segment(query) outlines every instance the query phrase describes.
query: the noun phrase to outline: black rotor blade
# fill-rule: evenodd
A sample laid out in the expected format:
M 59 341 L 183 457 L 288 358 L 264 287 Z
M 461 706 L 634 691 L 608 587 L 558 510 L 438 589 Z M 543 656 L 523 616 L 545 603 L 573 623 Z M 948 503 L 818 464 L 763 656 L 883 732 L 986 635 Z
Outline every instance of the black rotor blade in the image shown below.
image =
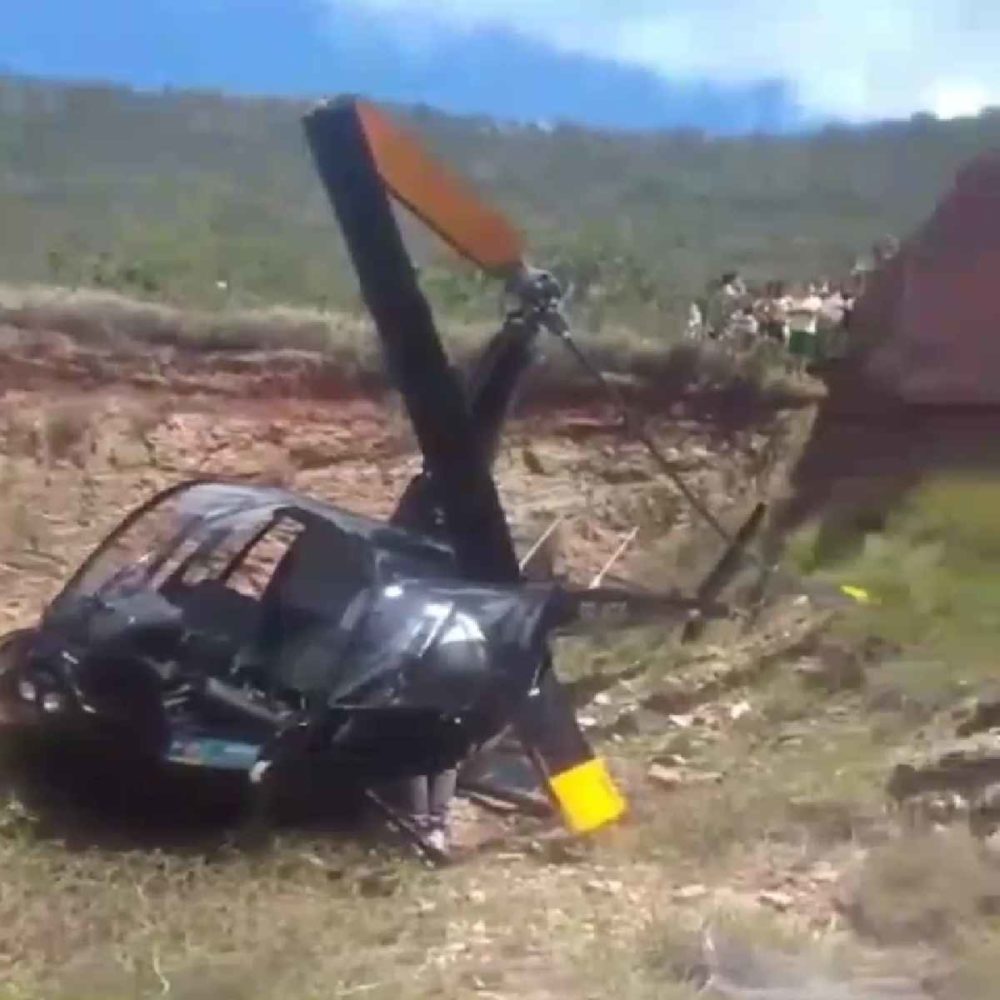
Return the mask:
M 392 377 L 403 396 L 461 573 L 468 578 L 483 582 L 513 583 L 521 579 L 514 543 L 489 468 L 486 434 L 474 424 L 466 395 L 444 351 L 427 302 L 421 292 L 392 211 L 389 193 L 365 127 L 369 109 L 350 97 L 320 105 L 305 117 L 304 126 L 316 166 L 337 217 L 360 281 L 363 298 L 374 320 Z M 536 690 L 532 692 L 515 725 L 526 748 L 541 768 L 571 830 L 585 833 L 619 817 L 624 809 L 623 800 L 583 736 L 550 662 L 544 663 Z
M 702 582 L 697 591 L 697 598 L 704 601 L 714 601 L 724 589 L 741 567 L 745 550 L 759 530 L 767 510 L 766 504 L 758 503 L 736 534 L 719 559 Z M 694 641 L 701 636 L 704 626 L 704 619 L 690 621 L 685 627 L 682 638 L 684 642 Z
M 512 316 L 488 342 L 472 365 L 466 392 L 472 428 L 485 461 L 491 465 L 498 448 L 504 422 L 514 403 L 524 375 L 531 366 L 539 329 Z M 430 532 L 436 530 L 439 522 L 441 505 L 437 499 L 433 479 L 426 471 L 422 471 L 407 485 L 390 520 L 395 524 L 415 530 Z
M 526 751 L 534 761 L 545 782 L 548 793 L 560 810 L 565 824 L 575 834 L 589 833 L 621 818 L 626 810 L 626 803 L 611 777 L 603 760 L 594 753 L 581 731 L 568 695 L 550 668 L 545 670 L 515 723 L 515 728 Z
M 436 486 L 447 530 L 462 574 L 486 582 L 508 582 L 519 579 L 517 559 L 501 504 L 471 423 L 463 389 L 445 353 L 398 228 L 385 185 L 381 180 L 355 99 L 342 99 L 318 106 L 303 121 L 316 166 L 339 222 L 360 281 L 362 294 L 380 335 L 390 373 L 403 397 L 424 457 L 425 467 Z

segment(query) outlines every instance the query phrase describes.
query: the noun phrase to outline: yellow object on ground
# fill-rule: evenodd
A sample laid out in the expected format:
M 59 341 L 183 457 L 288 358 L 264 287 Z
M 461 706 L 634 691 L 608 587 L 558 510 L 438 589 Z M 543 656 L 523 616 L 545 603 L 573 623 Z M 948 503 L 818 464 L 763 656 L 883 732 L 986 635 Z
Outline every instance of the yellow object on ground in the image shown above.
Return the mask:
M 626 803 L 613 781 L 603 761 L 594 758 L 551 777 L 549 781 L 551 789 L 562 809 L 567 826 L 575 833 L 589 833 L 620 818 L 626 810 Z
M 843 585 L 840 589 L 846 595 L 861 603 L 871 603 L 872 599 L 868 591 L 859 587 L 848 585 Z

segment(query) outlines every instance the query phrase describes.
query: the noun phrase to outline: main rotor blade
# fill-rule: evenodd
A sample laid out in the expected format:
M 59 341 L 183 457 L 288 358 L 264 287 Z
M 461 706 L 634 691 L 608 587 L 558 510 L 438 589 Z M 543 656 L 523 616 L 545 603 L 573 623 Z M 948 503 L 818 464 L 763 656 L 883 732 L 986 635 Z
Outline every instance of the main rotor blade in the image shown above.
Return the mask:
M 485 203 L 467 182 L 451 172 L 431 155 L 417 138 L 404 130 L 377 107 L 369 102 L 358 100 L 355 106 L 379 176 L 395 198 L 456 251 L 490 274 L 505 276 L 517 268 L 524 258 L 524 245 L 522 237 L 501 212 Z
M 391 377 L 402 395 L 428 471 L 438 491 L 447 531 L 463 576 L 483 582 L 512 582 L 519 579 L 517 559 L 503 508 L 469 414 L 466 396 L 441 342 L 428 303 L 419 286 L 390 205 L 386 186 L 382 184 L 356 101 L 342 99 L 319 105 L 306 115 L 303 123 L 317 171 L 335 212 L 356 269 L 365 303 L 375 322 Z
M 538 331 L 529 324 L 508 320 L 488 342 L 472 366 L 465 388 L 473 432 L 477 436 L 484 459 L 491 468 L 498 449 L 504 422 L 515 401 L 525 374 L 532 364 Z M 437 520 L 436 508 L 441 506 L 434 485 L 424 469 L 407 487 L 392 516 L 393 523 L 426 532 L 433 531 Z
M 366 304 L 373 317 L 394 379 L 404 397 L 462 574 L 476 581 L 514 583 L 522 578 L 509 529 L 489 467 L 489 457 L 469 411 L 468 400 L 445 353 L 388 203 L 390 192 L 483 268 L 502 270 L 520 264 L 520 239 L 500 216 L 487 210 L 373 107 L 353 99 L 341 99 L 318 106 L 304 118 L 304 126 L 316 167 L 336 214 L 356 268 Z M 518 728 L 526 747 L 543 772 L 570 828 L 587 833 L 620 817 L 624 802 L 577 726 L 570 703 L 548 660 L 519 720 Z
M 614 783 L 603 760 L 595 755 L 581 732 L 568 696 L 550 668 L 544 672 L 537 688 L 533 691 L 514 726 L 525 750 L 535 763 L 551 797 L 559 807 L 565 824 L 573 833 L 582 834 L 593 832 L 620 819 L 627 810 L 626 801 Z

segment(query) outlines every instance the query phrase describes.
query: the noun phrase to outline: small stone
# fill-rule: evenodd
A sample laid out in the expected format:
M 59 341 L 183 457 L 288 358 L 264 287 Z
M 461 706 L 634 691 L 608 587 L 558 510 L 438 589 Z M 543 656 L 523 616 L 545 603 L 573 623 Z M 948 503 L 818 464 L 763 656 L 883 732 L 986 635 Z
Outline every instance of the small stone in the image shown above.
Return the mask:
M 833 884 L 839 882 L 840 878 L 840 872 L 833 865 L 828 862 L 822 862 L 817 865 L 809 872 L 809 876 L 813 881 L 818 883 Z
M 680 887 L 672 893 L 672 899 L 679 901 L 692 901 L 703 898 L 708 895 L 709 891 L 708 887 L 702 884 L 695 883 Z
M 650 767 L 647 773 L 649 779 L 666 788 L 672 789 L 691 786 L 718 783 L 723 780 L 723 776 L 720 772 L 698 771 L 681 767 L 672 767 L 654 763 Z
M 649 769 L 647 773 L 648 778 L 656 783 L 668 788 L 674 788 L 679 787 L 682 783 L 683 772 L 680 768 L 667 766 L 659 764 L 653 764 Z
M 758 901 L 775 909 L 781 912 L 787 911 L 794 904 L 794 899 L 790 894 L 777 890 L 764 890 L 758 893 Z
M 958 710 L 959 723 L 956 731 L 959 737 L 965 737 L 1000 726 L 1000 692 L 993 691 L 968 700 Z

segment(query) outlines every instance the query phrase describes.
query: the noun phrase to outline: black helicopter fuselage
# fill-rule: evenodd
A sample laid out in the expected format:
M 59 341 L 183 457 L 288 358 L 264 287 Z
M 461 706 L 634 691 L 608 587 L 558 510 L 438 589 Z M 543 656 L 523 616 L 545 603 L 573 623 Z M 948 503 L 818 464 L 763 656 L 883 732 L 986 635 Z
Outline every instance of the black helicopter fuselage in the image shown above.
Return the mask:
M 355 783 L 376 783 L 450 768 L 507 729 L 513 729 L 571 830 L 586 833 L 620 817 L 625 804 L 580 731 L 570 704 L 552 669 L 549 640 L 554 630 L 581 620 L 583 606 L 645 601 L 645 595 L 604 594 L 524 581 L 491 469 L 505 416 L 533 357 L 534 342 L 558 302 L 554 280 L 519 264 L 510 272 L 520 299 L 465 383 L 448 361 L 390 206 L 387 158 L 422 191 L 449 188 L 406 140 L 352 98 L 321 105 L 305 117 L 306 136 L 319 174 L 340 224 L 383 350 L 386 372 L 405 403 L 424 460 L 422 468 L 386 524 L 277 488 L 209 481 L 176 485 L 130 514 L 84 564 L 33 628 L 9 637 L 0 650 L 6 695 L 52 729 L 101 729 L 129 752 L 157 760 L 261 775 L 312 760 Z M 691 603 L 649 595 L 649 611 L 687 614 Z
M 356 780 L 381 781 L 451 766 L 501 731 L 537 679 L 558 604 L 554 588 L 471 584 L 455 576 L 453 555 L 445 545 L 286 491 L 250 485 L 197 481 L 168 489 L 138 510 L 98 548 L 30 631 L 15 638 L 17 665 L 7 680 L 12 692 L 37 720 L 57 729 L 98 728 L 137 754 L 181 764 L 246 771 L 283 741 L 300 739 L 294 750 Z M 159 544 L 135 552 L 158 534 Z

